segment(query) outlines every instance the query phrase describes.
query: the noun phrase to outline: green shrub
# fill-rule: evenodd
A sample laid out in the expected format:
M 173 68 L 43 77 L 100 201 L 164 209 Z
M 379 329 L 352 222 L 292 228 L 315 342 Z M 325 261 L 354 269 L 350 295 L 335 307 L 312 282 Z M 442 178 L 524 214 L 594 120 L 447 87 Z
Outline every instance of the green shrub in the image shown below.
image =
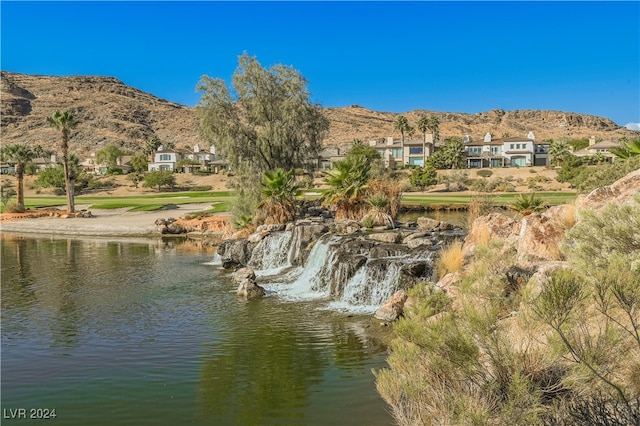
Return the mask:
M 493 175 L 493 171 L 486 169 L 481 169 L 476 172 L 477 175 L 484 178 L 487 178 Z

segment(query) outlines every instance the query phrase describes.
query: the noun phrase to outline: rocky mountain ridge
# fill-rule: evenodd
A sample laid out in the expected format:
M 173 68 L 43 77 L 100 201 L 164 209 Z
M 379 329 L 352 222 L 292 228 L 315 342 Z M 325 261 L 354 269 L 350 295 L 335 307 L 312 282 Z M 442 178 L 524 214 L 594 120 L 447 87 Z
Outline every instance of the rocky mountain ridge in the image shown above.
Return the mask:
M 0 123 L 3 143 L 24 142 L 54 148 L 59 141 L 58 132 L 46 126 L 46 118 L 56 110 L 70 110 L 80 123 L 72 134 L 71 149 L 85 155 L 94 152 L 111 143 L 133 150 L 140 150 L 148 138 L 154 135 L 179 147 L 202 143 L 199 133 L 196 109 L 164 100 L 129 86 L 116 78 L 87 76 L 59 77 L 29 75 L 2 71 L 0 81 L 1 96 Z M 636 133 L 617 125 L 610 119 L 588 115 L 560 111 L 496 110 L 474 114 L 416 110 L 404 114 L 415 128 L 420 114 L 433 115 L 439 117 L 441 138 L 469 135 L 477 140 L 490 131 L 495 137 L 524 135 L 532 129 L 538 139 L 566 137 L 575 138 L 593 136 L 605 139 L 617 139 L 622 136 L 632 136 Z M 393 126 L 397 113 L 373 111 L 354 105 L 346 108 L 325 108 L 325 112 L 330 121 L 330 132 L 324 142 L 328 146 L 340 146 L 346 148 L 356 138 L 366 141 L 390 136 L 399 137 Z

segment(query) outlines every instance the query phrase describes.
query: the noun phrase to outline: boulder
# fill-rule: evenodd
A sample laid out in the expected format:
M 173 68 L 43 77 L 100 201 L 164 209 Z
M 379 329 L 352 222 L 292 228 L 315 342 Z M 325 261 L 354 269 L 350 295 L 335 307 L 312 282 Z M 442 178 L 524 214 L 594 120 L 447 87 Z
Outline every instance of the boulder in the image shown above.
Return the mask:
M 423 231 L 421 232 L 414 232 L 406 236 L 403 240 L 403 244 L 407 244 L 410 241 L 414 239 L 427 237 L 431 235 L 431 232 Z
M 314 243 L 323 235 L 329 231 L 329 229 L 327 225 L 323 223 L 317 223 L 310 221 L 301 224 L 297 224 L 291 228 L 292 235 L 290 251 L 292 254 L 291 261 L 293 265 L 303 265 L 306 261 Z
M 257 231 L 253 233 L 247 237 L 247 240 L 252 243 L 256 243 L 260 241 L 265 238 L 265 237 L 271 233 L 271 231 L 265 230 L 259 231 L 261 230 L 257 230 Z
M 255 233 L 272 232 L 285 230 L 286 226 L 286 224 L 264 224 L 259 226 L 258 226 Z
M 632 172 L 610 185 L 595 189 L 587 195 L 581 195 L 576 200 L 574 205 L 578 208 L 591 208 L 596 210 L 600 209 L 609 203 L 623 204 L 630 203 L 635 195 L 640 194 L 640 169 Z
M 240 283 L 246 280 L 255 281 L 256 277 L 255 273 L 253 269 L 248 267 L 244 267 L 239 269 L 232 274 L 232 278 L 235 283 Z
M 518 237 L 516 246 L 517 254 L 517 262 L 522 265 L 531 264 L 532 262 L 551 261 L 560 259 L 560 245 L 565 239 L 565 231 L 556 222 L 545 216 L 538 214 L 534 214 L 524 217 L 521 221 L 520 233 Z
M 257 243 L 250 243 L 247 239 L 241 238 L 239 239 L 229 239 L 224 241 L 219 247 L 217 252 L 221 257 L 223 267 L 227 269 L 242 266 L 246 266 L 251 258 L 251 254 Z
M 406 244 L 409 249 L 414 249 L 418 247 L 422 247 L 431 246 L 433 245 L 433 241 L 431 239 L 427 238 L 416 238 L 407 242 Z
M 399 290 L 392 295 L 384 304 L 377 309 L 374 315 L 375 318 L 384 321 L 390 322 L 395 320 L 402 315 L 405 303 L 407 299 L 407 293 L 403 290 Z
M 237 295 L 249 299 L 253 299 L 263 297 L 266 293 L 263 287 L 256 284 L 256 277 L 253 269 L 244 267 L 238 270 L 232 276 L 233 281 L 238 283 Z
M 440 225 L 440 221 L 431 218 L 425 217 L 421 217 L 417 218 L 417 223 L 419 228 L 425 230 L 433 230 L 431 231 L 438 229 Z
M 241 282 L 240 283 L 237 290 L 237 295 L 248 299 L 252 299 L 259 298 L 265 296 L 266 292 L 263 287 L 257 285 L 255 281 L 249 280 L 248 279 Z
M 373 233 L 368 235 L 367 238 L 370 240 L 377 241 L 385 243 L 399 243 L 402 239 L 402 234 L 395 232 L 381 232 L 379 233 Z
M 359 231 L 362 227 L 360 223 L 356 221 L 352 220 L 340 220 L 334 222 L 335 232 L 341 234 L 351 234 Z

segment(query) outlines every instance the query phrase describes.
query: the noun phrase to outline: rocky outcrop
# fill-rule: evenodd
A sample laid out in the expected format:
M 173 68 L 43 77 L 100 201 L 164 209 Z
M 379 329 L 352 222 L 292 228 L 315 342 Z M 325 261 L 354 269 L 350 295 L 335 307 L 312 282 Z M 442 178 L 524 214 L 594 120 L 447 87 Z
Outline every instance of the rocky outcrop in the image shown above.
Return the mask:
M 384 321 L 389 322 L 394 321 L 402 315 L 405 303 L 408 297 L 405 290 L 399 290 L 392 295 L 384 304 L 377 309 L 374 315 L 375 318 Z
M 256 277 L 252 268 L 242 268 L 233 273 L 233 278 L 234 282 L 238 283 L 237 295 L 249 299 L 254 299 L 263 297 L 266 293 L 265 289 L 256 283 Z
M 598 210 L 605 206 L 608 203 L 623 204 L 630 203 L 634 196 L 640 195 L 640 168 L 622 178 L 610 185 L 595 189 L 589 194 L 579 196 L 575 202 L 576 208 L 590 208 Z
M 466 256 L 471 256 L 478 245 L 486 244 L 492 240 L 500 240 L 504 243 L 502 251 L 516 250 L 518 263 L 524 265 L 539 262 L 559 260 L 560 256 L 560 244 L 565 238 L 565 229 L 559 221 L 553 219 L 546 215 L 538 213 L 526 216 L 519 220 L 513 219 L 501 213 L 491 213 L 491 214 L 477 218 L 472 224 L 463 247 Z
M 161 218 L 156 219 L 154 223 L 158 231 L 162 234 L 186 234 L 188 231 L 183 225 L 174 218 L 169 218 L 165 219 Z
M 3 143 L 14 143 L 30 140 L 36 141 L 45 147 L 55 149 L 60 136 L 53 130 L 43 130 L 42 125 L 46 117 L 56 110 L 70 110 L 80 122 L 70 141 L 70 147 L 73 152 L 84 154 L 96 151 L 111 143 L 133 151 L 140 151 L 148 138 L 155 135 L 163 141 L 172 142 L 179 146 L 203 143 L 199 133 L 198 118 L 195 109 L 164 100 L 126 85 L 114 77 L 73 76 L 69 77 L 38 76 L 1 71 L 1 119 Z M 487 131 L 497 136 L 506 133 L 523 136 L 529 131 L 533 131 L 539 140 L 567 136 L 584 137 L 593 136 L 608 139 L 617 139 L 622 136 L 634 137 L 634 133 L 605 118 L 568 112 L 523 110 L 506 111 L 497 109 L 474 114 L 428 111 L 419 110 L 403 113 L 414 126 L 422 114 L 435 115 L 440 122 L 440 139 L 468 134 L 478 141 Z M 345 108 L 325 108 L 324 113 L 330 121 L 330 130 L 323 143 L 328 146 L 350 147 L 355 137 L 365 141 L 395 135 L 394 124 L 398 114 L 374 111 L 356 106 Z M 329 216 L 321 206 L 310 203 L 308 207 L 303 206 L 302 216 Z
M 219 247 L 217 253 L 220 255 L 223 267 L 227 269 L 240 267 L 248 265 L 251 258 L 251 254 L 256 244 L 257 243 L 252 243 L 246 239 L 240 238 L 242 239 L 233 239 L 225 240 Z

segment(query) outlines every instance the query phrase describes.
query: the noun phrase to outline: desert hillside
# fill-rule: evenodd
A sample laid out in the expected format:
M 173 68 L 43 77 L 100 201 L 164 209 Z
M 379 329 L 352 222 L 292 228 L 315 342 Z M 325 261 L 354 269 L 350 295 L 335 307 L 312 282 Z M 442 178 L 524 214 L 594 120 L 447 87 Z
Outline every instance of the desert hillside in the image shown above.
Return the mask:
M 71 149 L 85 155 L 112 143 L 133 150 L 140 149 L 148 138 L 155 134 L 161 140 L 175 143 L 177 147 L 192 146 L 199 141 L 198 120 L 194 109 L 164 100 L 126 85 L 114 77 L 57 77 L 28 75 L 1 71 L 1 134 L 3 143 L 27 142 L 54 148 L 60 138 L 55 130 L 47 127 L 45 118 L 58 109 L 71 111 L 80 122 L 71 139 Z M 469 135 L 474 139 L 480 139 L 488 131 L 500 138 L 505 133 L 524 136 L 531 129 L 539 139 L 592 136 L 615 139 L 633 133 L 606 118 L 559 111 L 538 111 L 526 110 L 506 111 L 496 110 L 474 114 L 427 111 L 413 111 L 404 113 L 415 128 L 420 113 L 439 117 L 441 138 Z M 393 123 L 398 114 L 372 111 L 358 106 L 341 108 L 326 108 L 325 112 L 330 121 L 330 132 L 325 141 L 326 145 L 347 146 L 355 137 L 365 141 L 390 136 L 400 137 L 393 128 Z

